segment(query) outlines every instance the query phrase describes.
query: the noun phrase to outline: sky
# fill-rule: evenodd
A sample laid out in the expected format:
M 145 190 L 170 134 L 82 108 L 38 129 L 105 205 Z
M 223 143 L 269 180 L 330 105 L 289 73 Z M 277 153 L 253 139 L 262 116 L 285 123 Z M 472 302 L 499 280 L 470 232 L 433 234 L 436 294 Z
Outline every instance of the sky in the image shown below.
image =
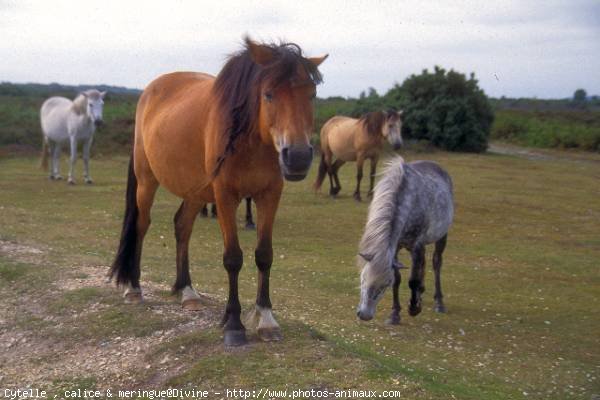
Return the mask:
M 411 75 L 438 66 L 467 74 L 474 73 L 484 91 L 491 96 L 554 98 L 569 98 L 577 88 L 583 88 L 591 95 L 600 95 L 600 0 L 539 1 L 411 1 L 391 0 L 351 1 L 347 0 L 239 1 L 232 0 L 192 1 L 54 0 L 50 1 L 0 0 L 0 81 L 75 84 L 108 84 L 142 89 L 159 74 L 181 70 L 192 70 L 217 74 L 229 54 L 239 49 L 245 34 L 258 41 L 288 41 L 297 43 L 308 56 L 330 55 L 320 68 L 324 76 L 324 84 L 317 89 L 320 97 L 336 96 L 357 97 L 362 90 L 372 87 L 382 94 Z

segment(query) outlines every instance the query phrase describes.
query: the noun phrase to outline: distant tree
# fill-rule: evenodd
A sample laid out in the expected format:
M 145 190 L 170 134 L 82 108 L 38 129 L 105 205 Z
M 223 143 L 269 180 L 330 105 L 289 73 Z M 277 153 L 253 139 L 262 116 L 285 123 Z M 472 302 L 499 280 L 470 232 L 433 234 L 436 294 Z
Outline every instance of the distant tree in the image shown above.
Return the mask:
M 481 152 L 486 150 L 491 127 L 493 120 L 493 111 L 485 93 L 478 87 L 478 83 L 473 74 L 467 79 L 465 75 L 452 70 L 448 71 L 436 66 L 432 74 L 424 69 L 420 75 L 413 75 L 406 79 L 401 86 L 396 85 L 385 95 L 384 103 L 388 106 L 403 109 L 403 133 L 410 137 L 428 140 L 434 145 L 452 151 L 458 151 Z
M 585 90 L 580 88 L 574 92 L 573 96 L 573 100 L 572 102 L 574 107 L 577 108 L 583 109 L 587 108 L 587 94 Z
M 585 90 L 580 88 L 580 89 L 575 90 L 574 94 L 573 95 L 573 101 L 577 103 L 583 103 L 585 102 L 587 98 L 587 94 Z

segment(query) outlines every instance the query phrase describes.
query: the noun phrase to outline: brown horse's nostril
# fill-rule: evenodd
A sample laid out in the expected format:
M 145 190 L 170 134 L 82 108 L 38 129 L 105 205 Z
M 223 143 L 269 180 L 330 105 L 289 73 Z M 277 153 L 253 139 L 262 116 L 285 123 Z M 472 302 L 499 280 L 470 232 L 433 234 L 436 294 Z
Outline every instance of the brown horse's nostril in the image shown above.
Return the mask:
M 304 145 L 300 146 L 291 146 L 283 148 L 281 152 L 282 160 L 284 164 L 289 170 L 291 172 L 305 172 L 311 164 L 313 156 L 313 150 L 312 146 L 308 145 Z

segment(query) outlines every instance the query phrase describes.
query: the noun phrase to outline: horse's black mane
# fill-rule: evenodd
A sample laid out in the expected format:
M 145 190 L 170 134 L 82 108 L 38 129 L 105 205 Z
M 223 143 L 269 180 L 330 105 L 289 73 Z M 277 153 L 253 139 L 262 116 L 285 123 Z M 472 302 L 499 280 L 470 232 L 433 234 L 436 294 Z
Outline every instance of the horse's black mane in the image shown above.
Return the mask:
M 239 137 L 253 133 L 257 128 L 257 120 L 261 94 L 260 89 L 264 82 L 269 88 L 275 88 L 287 81 L 292 80 L 298 76 L 298 66 L 303 67 L 311 83 L 318 84 L 322 82 L 322 76 L 317 67 L 303 56 L 301 48 L 294 43 L 264 44 L 273 54 L 272 60 L 265 65 L 260 65 L 254 62 L 250 50 L 250 42 L 246 38 L 246 44 L 244 49 L 230 56 L 227 62 L 217 77 L 213 88 L 223 114 L 225 129 L 223 133 L 226 137 L 227 141 L 224 153 L 219 157 L 214 173 L 215 177 L 218 173 L 220 168 L 226 157 L 234 152 L 234 145 Z
M 382 129 L 383 125 L 388 119 L 399 118 L 400 116 L 396 110 L 392 109 L 388 109 L 386 112 L 380 111 L 376 111 L 367 113 L 363 115 L 359 118 L 359 122 L 363 124 L 367 131 L 369 135 L 377 136 L 381 134 Z

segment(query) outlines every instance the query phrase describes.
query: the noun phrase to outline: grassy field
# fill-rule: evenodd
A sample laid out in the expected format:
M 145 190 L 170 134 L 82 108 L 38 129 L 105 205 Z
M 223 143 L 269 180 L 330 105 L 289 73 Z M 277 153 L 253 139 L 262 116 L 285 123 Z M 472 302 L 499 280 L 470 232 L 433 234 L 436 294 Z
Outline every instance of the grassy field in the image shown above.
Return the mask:
M 275 227 L 274 242 L 275 259 L 271 281 L 273 308 L 286 336 L 281 343 L 262 343 L 249 331 L 250 344 L 240 349 L 225 349 L 218 323 L 226 300 L 226 274 L 221 264 L 222 244 L 216 221 L 207 218 L 197 220 L 190 253 L 194 284 L 203 294 L 206 309 L 197 313 L 183 312 L 168 290 L 175 277 L 172 218 L 179 204 L 177 198 L 160 190 L 153 211 L 153 223 L 145 243 L 142 277 L 148 300 L 141 306 L 123 305 L 119 292 L 103 278 L 116 248 L 121 223 L 127 160 L 122 157 L 93 159 L 94 186 L 68 186 L 63 182 L 49 182 L 33 158 L 2 158 L 0 162 L 0 387 L 38 387 L 60 396 L 65 389 L 197 388 L 220 392 L 226 388 L 399 390 L 404 399 L 589 399 L 600 392 L 600 157 L 574 161 L 557 153 L 548 159 L 532 160 L 510 156 L 437 153 L 405 154 L 406 159 L 430 158 L 447 167 L 455 181 L 456 217 L 449 239 L 442 276 L 448 313 L 440 316 L 432 311 L 433 283 L 428 261 L 424 310 L 416 319 L 407 316 L 407 279 L 402 284 L 402 324 L 393 328 L 383 324 L 391 306 L 391 293 L 386 293 L 375 319 L 368 323 L 358 321 L 354 311 L 358 301 L 359 272 L 355 266 L 356 247 L 365 222 L 367 203 L 356 203 L 351 197 L 355 172 L 350 164 L 340 170 L 343 188 L 340 197 L 334 200 L 310 191 L 316 170 L 303 183 L 287 184 Z M 250 311 L 256 291 L 256 268 L 252 260 L 255 232 L 240 231 L 245 260 L 240 280 L 242 306 Z

